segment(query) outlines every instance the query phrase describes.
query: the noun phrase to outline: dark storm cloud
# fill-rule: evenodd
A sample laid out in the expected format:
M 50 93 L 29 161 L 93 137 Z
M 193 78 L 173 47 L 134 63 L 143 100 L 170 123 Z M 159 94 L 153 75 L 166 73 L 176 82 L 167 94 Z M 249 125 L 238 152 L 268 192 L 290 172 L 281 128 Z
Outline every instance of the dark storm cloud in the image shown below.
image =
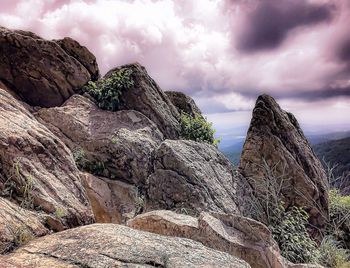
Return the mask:
M 281 44 L 286 37 L 289 31 L 296 28 L 296 27 L 316 24 L 322 22 L 329 21 L 332 17 L 333 12 L 335 8 L 333 4 L 315 4 L 309 3 L 304 0 L 266 0 L 262 1 L 259 1 L 254 10 L 247 14 L 245 23 L 237 41 L 237 47 L 240 51 L 247 52 L 251 52 L 276 48 Z
M 334 98 L 337 97 L 350 97 L 350 86 L 345 86 L 347 87 L 329 87 L 321 89 L 315 90 L 309 90 L 294 92 L 296 93 L 290 92 L 285 92 L 281 91 L 280 93 L 274 93 L 274 97 L 281 99 L 300 99 L 306 101 L 315 101 Z
M 349 38 L 341 42 L 338 47 L 337 55 L 339 60 L 350 63 L 350 36 Z

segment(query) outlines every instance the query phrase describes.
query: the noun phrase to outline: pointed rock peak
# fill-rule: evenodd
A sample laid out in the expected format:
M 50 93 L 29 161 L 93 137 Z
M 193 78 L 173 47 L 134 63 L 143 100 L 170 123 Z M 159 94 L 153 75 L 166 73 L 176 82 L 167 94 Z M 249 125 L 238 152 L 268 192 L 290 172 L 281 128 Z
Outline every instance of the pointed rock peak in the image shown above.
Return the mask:
M 194 117 L 201 114 L 200 110 L 193 99 L 187 95 L 181 92 L 175 91 L 165 91 L 166 95 L 168 96 L 172 103 L 177 109 L 180 113 L 184 112 Z
M 279 193 L 282 201 L 285 202 L 286 207 L 295 206 L 305 207 L 310 216 L 310 220 L 312 224 L 318 227 L 322 227 L 325 221 L 328 209 L 328 205 L 326 189 L 326 174 L 322 166 L 300 128 L 296 119 L 292 114 L 282 110 L 275 100 L 270 95 L 261 95 L 257 99 L 247 136 L 244 146 L 240 163 L 240 167 L 244 175 L 251 179 L 253 187 L 257 193 L 266 193 L 266 180 L 276 180 L 277 185 L 282 185 Z

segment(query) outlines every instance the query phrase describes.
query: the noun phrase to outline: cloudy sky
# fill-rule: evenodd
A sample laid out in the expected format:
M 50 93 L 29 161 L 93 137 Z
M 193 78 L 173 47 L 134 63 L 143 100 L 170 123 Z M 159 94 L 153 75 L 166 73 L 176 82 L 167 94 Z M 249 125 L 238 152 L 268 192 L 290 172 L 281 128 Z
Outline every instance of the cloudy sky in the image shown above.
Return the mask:
M 350 130 L 350 0 L 344 0 L 145 0 L 0 0 L 0 26 L 30 30 L 46 38 L 53 39 L 70 36 L 89 48 L 96 55 L 102 74 L 115 66 L 137 61 L 146 66 L 149 73 L 160 85 L 164 90 L 180 90 L 192 96 L 209 119 L 214 122 L 219 134 L 224 137 L 245 135 L 256 97 L 263 92 L 276 97 L 283 108 L 292 112 L 296 115 L 306 132 L 328 132 Z

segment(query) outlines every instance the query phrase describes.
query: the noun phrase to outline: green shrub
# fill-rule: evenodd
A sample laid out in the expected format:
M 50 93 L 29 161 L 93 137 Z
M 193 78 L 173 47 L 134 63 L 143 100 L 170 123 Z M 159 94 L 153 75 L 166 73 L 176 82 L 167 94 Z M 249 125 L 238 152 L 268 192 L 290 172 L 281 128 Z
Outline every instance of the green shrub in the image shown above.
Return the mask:
M 216 131 L 212 128 L 212 123 L 206 121 L 206 120 L 203 116 L 199 114 L 195 114 L 195 116 L 194 117 L 186 113 L 182 113 L 180 118 L 181 128 L 181 137 L 185 139 L 192 140 L 199 142 L 205 142 L 211 144 L 216 145 L 221 141 L 218 139 L 214 139 L 214 135 Z
M 282 203 L 280 207 L 280 212 L 276 214 L 281 216 L 273 224 L 269 226 L 274 238 L 277 242 L 280 248 L 282 256 L 286 258 L 290 261 L 296 263 L 310 263 L 315 261 L 316 254 L 317 250 L 317 245 L 311 238 L 308 233 L 306 226 L 308 222 L 308 215 L 306 211 L 302 208 L 294 207 L 287 211 L 285 211 Z
M 112 73 L 110 77 L 101 79 L 97 82 L 89 81 L 83 88 L 83 92 L 86 92 L 94 98 L 97 102 L 98 106 L 102 109 L 107 110 L 114 111 L 118 109 L 119 102 L 122 91 L 127 89 L 134 85 L 134 82 L 131 76 L 132 74 L 132 70 L 127 68 L 123 68 Z
M 342 196 L 338 189 L 333 189 L 329 191 L 329 219 L 327 229 L 327 234 L 332 235 L 345 246 L 345 245 L 350 246 L 350 196 Z
M 342 248 L 341 244 L 332 237 L 330 236 L 326 236 L 322 241 L 319 247 L 317 257 L 317 262 L 325 267 L 334 268 L 343 268 L 350 267 L 350 263 L 348 262 L 349 258 L 349 252 L 345 249 Z

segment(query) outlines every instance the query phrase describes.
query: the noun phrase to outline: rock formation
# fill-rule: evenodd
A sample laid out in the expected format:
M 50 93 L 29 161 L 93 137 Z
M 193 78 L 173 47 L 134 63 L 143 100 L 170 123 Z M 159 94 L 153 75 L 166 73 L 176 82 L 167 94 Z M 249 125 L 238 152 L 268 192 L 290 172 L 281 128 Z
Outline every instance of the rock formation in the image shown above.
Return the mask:
M 265 95 L 261 95 L 257 100 L 256 105 L 253 111 L 253 115 L 244 146 L 241 158 L 240 165 L 243 175 L 250 179 L 251 184 L 258 195 L 263 195 L 266 187 L 263 182 L 264 178 L 273 176 L 279 185 L 282 185 L 281 189 L 286 207 L 295 206 L 305 207 L 310 216 L 310 223 L 314 226 L 322 229 L 328 214 L 328 203 L 326 189 L 326 174 L 320 162 L 315 155 L 312 149 L 304 135 L 295 117 L 290 113 L 283 111 L 272 97 Z
M 109 77 L 113 72 L 121 69 L 122 68 L 129 68 L 132 72 L 132 77 L 134 84 L 133 86 L 122 94 L 120 101 L 120 109 L 131 110 L 135 110 L 143 114 L 153 121 L 166 138 L 175 139 L 179 138 L 180 126 L 178 121 L 179 113 L 167 96 L 147 73 L 144 67 L 137 63 L 134 64 L 126 65 L 110 70 L 105 77 Z
M 64 39 L 58 40 L 53 40 L 58 44 L 59 44 L 64 51 L 72 57 L 79 61 L 88 71 L 90 74 L 91 78 L 94 82 L 96 79 L 97 81 L 100 76 L 98 65 L 95 57 L 86 47 L 82 46 L 76 41 L 73 39 L 69 37 L 65 37 Z
M 125 110 L 116 112 L 112 112 L 101 110 L 91 100 L 79 95 L 74 95 L 61 107 L 38 110 L 37 116 L 70 147 L 72 151 L 81 154 L 83 167 L 89 171 L 108 178 L 121 180 L 129 183 L 144 184 L 151 168 L 151 155 L 153 151 L 163 139 L 163 136 L 152 121 L 142 114 L 133 110 Z
M 178 214 L 170 211 L 153 211 L 138 216 L 128 222 L 128 226 L 133 228 L 163 235 L 188 238 L 203 243 L 204 245 L 217 250 L 225 252 L 244 260 L 252 267 L 261 268 L 282 268 L 288 266 L 288 262 L 281 257 L 279 251 L 278 247 L 267 227 L 257 221 L 237 215 L 231 215 L 202 212 L 197 219 L 190 216 Z
M 31 105 L 36 106 L 50 107 L 60 105 L 91 79 L 89 71 L 73 56 L 66 53 L 56 42 L 45 40 L 38 36 L 30 32 L 20 31 L 12 31 L 0 26 L 0 79 L 3 83 L 17 94 L 26 102 Z M 85 49 L 83 53 L 86 56 L 89 52 Z
M 187 239 L 172 237 L 167 237 L 136 230 L 123 226 L 112 224 L 95 224 L 65 231 L 41 238 L 33 241 L 8 256 L 0 257 L 0 267 L 15 267 L 68 268 L 90 267 L 94 268 L 117 267 L 167 267 L 171 268 L 186 267 L 216 267 L 249 268 L 250 266 L 245 262 L 226 253 L 211 249 L 204 246 L 200 243 Z
M 79 171 L 76 167 L 71 153 L 65 145 L 52 133 L 43 125 L 38 122 L 34 117 L 20 102 L 16 100 L 7 92 L 0 88 L 0 156 L 1 170 L 0 183 L 1 195 L 21 206 L 26 208 L 39 210 L 49 214 L 54 214 L 60 211 L 64 214 L 60 220 L 65 227 L 70 227 L 92 222 L 93 218 L 89 203 L 80 179 Z
M 244 196 L 237 195 L 238 187 L 243 183 L 238 173 L 234 171 L 229 161 L 219 152 L 215 146 L 191 141 L 185 141 L 165 140 L 158 148 L 155 153 L 154 166 L 154 173 L 149 176 L 148 183 L 148 200 L 146 204 L 146 210 L 159 209 L 174 209 L 194 214 L 204 210 L 229 213 L 236 213 L 240 211 L 239 206 L 244 204 Z
M 201 114 L 201 112 L 192 98 L 181 92 L 173 91 L 165 91 L 166 95 L 168 96 L 172 103 L 177 109 L 179 113 L 183 112 L 188 114 L 194 117 Z

